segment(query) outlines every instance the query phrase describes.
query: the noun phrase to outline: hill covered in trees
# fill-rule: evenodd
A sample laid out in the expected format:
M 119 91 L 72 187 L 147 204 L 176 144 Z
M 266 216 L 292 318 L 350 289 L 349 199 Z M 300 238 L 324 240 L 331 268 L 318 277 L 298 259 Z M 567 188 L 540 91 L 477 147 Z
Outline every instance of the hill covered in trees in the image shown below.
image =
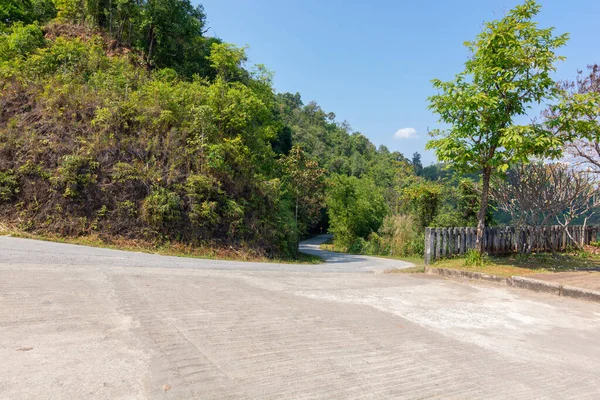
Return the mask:
M 247 67 L 245 50 L 206 35 L 206 16 L 201 6 L 193 7 L 188 0 L 121 1 L 69 0 L 9 0 L 0 5 L 0 217 L 3 222 L 27 231 L 73 236 L 97 233 L 108 239 L 115 237 L 149 240 L 172 240 L 186 243 L 249 248 L 269 256 L 294 256 L 299 237 L 321 227 L 327 228 L 326 205 L 336 203 L 335 192 L 351 202 L 353 192 L 376 196 L 375 212 L 356 195 L 355 199 L 371 222 L 361 236 L 377 230 L 386 214 L 399 207 L 399 189 L 414 172 L 402 154 L 381 147 L 377 149 L 364 135 L 355 132 L 313 102 L 304 105 L 299 94 L 276 94 L 271 86 L 272 74 L 262 65 Z M 338 222 L 333 230 L 353 229 Z M 361 209 L 349 203 L 343 207 Z

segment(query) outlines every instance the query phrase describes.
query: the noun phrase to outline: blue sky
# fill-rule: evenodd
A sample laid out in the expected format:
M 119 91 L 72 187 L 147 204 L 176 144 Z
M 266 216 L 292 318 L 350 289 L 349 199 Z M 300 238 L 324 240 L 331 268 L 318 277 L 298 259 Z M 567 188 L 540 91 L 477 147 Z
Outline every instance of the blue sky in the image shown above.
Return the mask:
M 367 1 L 315 0 L 293 1 L 258 0 L 205 0 L 200 2 L 206 9 L 211 34 L 240 46 L 249 45 L 250 64 L 262 63 L 275 73 L 274 86 L 278 92 L 300 92 L 305 103 L 314 100 L 328 112 L 334 112 L 339 121 L 347 120 L 354 129 L 361 132 L 377 145 L 382 144 L 409 157 L 416 151 L 422 152 L 425 165 L 433 162 L 436 156 L 423 150 L 428 139 L 427 128 L 437 127 L 437 118 L 427 108 L 427 97 L 433 93 L 430 80 L 434 78 L 448 80 L 461 71 L 468 54 L 462 42 L 473 39 L 481 30 L 483 22 L 500 18 L 519 1 L 490 0 L 416 1 Z M 538 18 L 541 27 L 555 26 L 557 33 L 570 32 L 571 39 L 561 52 L 568 60 L 558 65 L 557 79 L 573 78 L 578 70 L 591 63 L 600 63 L 600 39 L 597 34 L 600 23 L 600 0 L 547 0 L 542 2 L 542 11 Z M 537 117 L 538 108 L 532 114 Z

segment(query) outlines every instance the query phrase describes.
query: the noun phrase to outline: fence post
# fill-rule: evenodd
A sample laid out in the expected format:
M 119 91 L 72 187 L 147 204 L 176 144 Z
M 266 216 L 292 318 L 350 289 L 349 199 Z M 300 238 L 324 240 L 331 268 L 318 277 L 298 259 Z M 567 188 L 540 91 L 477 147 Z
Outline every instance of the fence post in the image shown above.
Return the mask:
M 474 248 L 476 239 L 475 236 L 476 233 L 475 228 L 469 228 L 469 249 L 473 249 Z
M 441 257 L 446 257 L 447 241 L 447 229 L 445 228 L 441 228 L 441 240 L 442 244 L 441 249 Z
M 495 255 L 501 252 L 501 233 L 500 228 L 494 226 L 493 230 L 494 234 L 494 238 L 493 243 L 494 243 L 494 247 L 493 251 Z
M 436 254 L 435 258 L 438 259 L 442 258 L 441 257 L 441 241 L 442 243 L 441 236 L 441 232 L 440 228 L 436 228 L 435 230 L 436 244 Z
M 431 261 L 431 242 L 430 244 L 431 236 L 431 228 L 426 228 L 425 233 L 425 257 L 424 261 L 425 265 L 429 265 Z

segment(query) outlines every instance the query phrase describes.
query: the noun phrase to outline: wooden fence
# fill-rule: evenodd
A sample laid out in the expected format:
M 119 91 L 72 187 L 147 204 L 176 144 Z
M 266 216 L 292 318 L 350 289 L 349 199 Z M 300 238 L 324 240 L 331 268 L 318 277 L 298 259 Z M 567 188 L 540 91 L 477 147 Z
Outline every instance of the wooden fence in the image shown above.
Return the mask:
M 489 254 L 507 254 L 525 250 L 535 252 L 564 251 L 577 245 L 586 245 L 596 240 L 600 231 L 600 226 L 568 226 L 568 233 L 563 226 L 530 227 L 508 227 L 489 227 L 485 228 L 483 240 L 485 251 Z M 476 228 L 466 228 L 426 228 L 425 239 L 425 264 L 429 264 L 436 260 L 466 253 L 468 249 L 476 248 Z

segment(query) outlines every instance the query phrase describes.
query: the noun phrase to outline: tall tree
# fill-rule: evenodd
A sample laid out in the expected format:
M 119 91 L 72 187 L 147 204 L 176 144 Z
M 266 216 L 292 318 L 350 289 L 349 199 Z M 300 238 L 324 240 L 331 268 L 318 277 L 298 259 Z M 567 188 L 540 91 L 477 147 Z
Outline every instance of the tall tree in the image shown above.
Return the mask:
M 412 159 L 412 163 L 414 171 L 417 176 L 421 175 L 423 171 L 423 166 L 420 153 L 416 152 L 413 155 Z
M 459 172 L 480 172 L 482 179 L 481 203 L 478 215 L 477 236 L 478 250 L 483 251 L 483 237 L 491 177 L 506 172 L 511 164 L 535 157 L 554 157 L 560 154 L 561 142 L 546 126 L 536 123 L 521 125 L 515 123 L 515 118 L 525 115 L 532 105 L 558 96 L 559 90 L 551 76 L 555 69 L 555 62 L 565 59 L 554 52 L 565 44 L 569 38 L 567 34 L 555 36 L 553 28 L 540 29 L 534 19 L 541 9 L 534 0 L 528 0 L 522 5 L 517 6 L 499 20 L 485 23 L 483 30 L 474 41 L 465 43 L 472 55 L 465 65 L 465 70 L 457 75 L 454 80 L 447 82 L 436 79 L 432 81 L 439 93 L 430 97 L 430 109 L 440 115 L 440 122 L 452 125 L 447 129 L 439 129 L 432 131 L 433 140 L 428 142 L 427 148 L 435 150 L 438 159 L 449 163 Z
M 308 158 L 306 154 L 300 146 L 294 146 L 287 155 L 282 156 L 279 160 L 283 170 L 283 177 L 286 189 L 291 196 L 294 203 L 294 211 L 295 219 L 299 232 L 299 236 L 306 233 L 308 227 L 319 220 L 321 210 L 324 204 L 324 190 L 325 186 L 324 177 L 325 170 L 319 167 L 317 162 Z

